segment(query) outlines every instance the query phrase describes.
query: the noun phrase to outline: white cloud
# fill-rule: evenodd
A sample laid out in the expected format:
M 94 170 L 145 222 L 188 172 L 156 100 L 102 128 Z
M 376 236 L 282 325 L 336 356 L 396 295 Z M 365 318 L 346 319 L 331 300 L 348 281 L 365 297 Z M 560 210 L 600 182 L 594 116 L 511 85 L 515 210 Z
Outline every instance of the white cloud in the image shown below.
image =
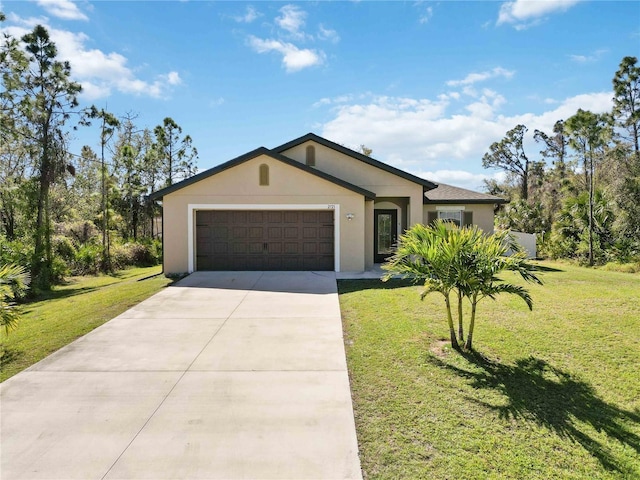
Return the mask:
M 281 16 L 275 18 L 276 24 L 282 29 L 286 31 L 294 37 L 297 38 L 304 38 L 305 34 L 301 32 L 301 28 L 304 27 L 307 13 L 295 5 L 290 4 L 280 8 Z
M 354 96 L 350 94 L 344 95 L 333 97 L 334 98 L 326 97 L 322 98 L 316 102 L 312 106 L 315 108 L 322 106 L 330 105 L 335 104 L 343 104 L 354 100 Z
M 325 28 L 321 23 L 318 28 L 319 33 L 318 34 L 318 39 L 323 40 L 329 41 L 333 43 L 337 43 L 340 41 L 340 37 L 336 31 L 329 28 Z
M 257 19 L 260 15 L 255 8 L 251 6 L 247 6 L 246 10 L 244 14 L 232 17 L 236 22 L 241 23 L 251 23 Z
M 224 104 L 225 103 L 225 99 L 223 97 L 219 97 L 215 99 L 214 99 L 209 102 L 209 106 L 212 108 L 215 108 Z
M 182 83 L 182 79 L 180 77 L 178 72 L 172 71 L 165 75 L 162 75 L 161 78 L 165 79 L 168 84 L 171 85 L 179 85 Z
M 501 77 L 509 79 L 516 73 L 498 66 L 490 70 L 482 72 L 471 73 L 461 80 L 452 80 L 445 82 L 449 86 L 462 86 L 469 85 L 495 78 Z
M 323 52 L 309 49 L 301 49 L 290 43 L 272 39 L 261 39 L 253 36 L 249 36 L 249 45 L 258 53 L 276 52 L 282 54 L 282 62 L 287 72 L 294 72 L 324 63 L 325 57 Z
M 458 108 L 461 100 L 456 101 L 446 94 L 434 100 L 391 97 L 372 97 L 350 101 L 346 104 L 322 102 L 333 110 L 333 118 L 319 127 L 324 137 L 353 148 L 363 144 L 373 149 L 376 158 L 400 168 L 413 172 L 461 171 L 482 173 L 481 160 L 491 143 L 503 138 L 506 132 L 518 124 L 525 124 L 529 130 L 525 144 L 525 148 L 531 158 L 536 158 L 540 147 L 533 142 L 533 130 L 538 129 L 549 133 L 557 120 L 569 118 L 580 108 L 597 112 L 610 111 L 612 104 L 610 92 L 590 93 L 567 98 L 553 105 L 550 110 L 539 113 L 526 113 L 506 116 L 500 113 L 500 107 L 506 100 L 502 95 L 486 88 L 460 112 Z M 464 178 L 460 177 L 460 182 L 442 177 L 443 182 L 478 189 L 478 184 L 461 183 Z M 456 102 L 455 113 L 449 112 L 452 101 Z M 487 177 L 494 172 L 486 172 Z
M 418 20 L 420 24 L 425 24 L 429 22 L 433 16 L 433 7 L 429 6 L 420 15 Z
M 70 61 L 73 79 L 81 83 L 83 87 L 82 97 L 91 101 L 108 96 L 114 90 L 124 93 L 160 98 L 166 96 L 172 87 L 179 85 L 182 81 L 178 73 L 174 71 L 158 75 L 152 80 L 143 80 L 137 77 L 134 72 L 127 64 L 127 58 L 117 52 L 105 53 L 98 49 L 88 49 L 86 45 L 91 39 L 82 32 L 77 33 L 53 28 L 46 24 L 46 19 L 38 18 L 22 18 L 12 15 L 9 20 L 15 24 L 0 29 L 16 38 L 20 38 L 31 30 L 35 24 L 43 24 L 49 32 L 52 40 L 56 45 L 59 59 Z
M 569 58 L 573 61 L 579 63 L 589 63 L 597 61 L 608 51 L 605 49 L 599 49 L 588 55 L 569 55 Z
M 78 9 L 78 5 L 70 0 L 37 0 L 37 4 L 46 10 L 50 14 L 56 17 L 66 20 L 82 20 L 87 21 L 88 17 Z
M 506 23 L 514 24 L 516 29 L 524 29 L 536 24 L 545 16 L 552 13 L 563 12 L 567 10 L 579 2 L 581 0 L 516 0 L 503 3 L 500 8 L 497 23 L 499 25 Z

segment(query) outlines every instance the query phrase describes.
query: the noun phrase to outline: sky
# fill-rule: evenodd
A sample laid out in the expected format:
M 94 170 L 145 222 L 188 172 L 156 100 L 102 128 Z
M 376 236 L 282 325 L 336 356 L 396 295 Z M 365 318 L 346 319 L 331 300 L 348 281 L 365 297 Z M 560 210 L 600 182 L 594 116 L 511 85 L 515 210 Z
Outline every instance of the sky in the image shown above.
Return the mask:
M 612 109 L 611 80 L 624 56 L 640 56 L 640 1 L 523 0 L 501 1 L 368 1 L 330 2 L 140 1 L 0 0 L 0 9 L 7 17 L 0 30 L 19 38 L 38 24 L 48 27 L 61 59 L 70 61 L 73 79 L 82 84 L 81 106 L 95 105 L 119 116 L 133 113 L 140 128 L 157 126 L 166 116 L 174 119 L 192 139 L 199 153 L 198 171 L 206 170 L 261 146 L 272 148 L 311 132 L 353 149 L 366 144 L 374 158 L 433 181 L 482 191 L 484 178 L 501 178 L 499 171 L 482 169 L 482 155 L 518 123 L 528 126 L 526 151 L 530 159 L 538 159 L 541 147 L 532 140 L 535 128 L 550 133 L 555 122 L 572 116 L 579 107 L 600 113 Z M 97 150 L 99 134 L 95 127 L 78 129 L 69 150 L 77 154 L 85 143 Z

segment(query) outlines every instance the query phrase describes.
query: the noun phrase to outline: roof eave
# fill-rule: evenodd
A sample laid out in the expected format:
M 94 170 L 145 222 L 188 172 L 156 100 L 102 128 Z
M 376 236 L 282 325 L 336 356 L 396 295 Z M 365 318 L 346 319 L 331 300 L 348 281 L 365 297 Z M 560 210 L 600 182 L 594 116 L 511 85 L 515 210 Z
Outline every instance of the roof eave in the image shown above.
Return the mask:
M 266 155 L 274 159 L 335 184 L 359 194 L 370 200 L 377 198 L 375 193 L 357 186 L 333 176 L 312 168 L 269 149 L 265 147 L 260 147 L 254 150 L 222 164 L 207 170 L 175 184 L 152 193 L 147 197 L 151 200 L 157 200 L 162 198 L 167 195 L 193 184 L 240 164 L 250 160 L 261 155 Z
M 497 198 L 499 199 L 449 199 L 433 200 L 426 198 L 423 200 L 423 204 L 473 204 L 505 204 L 510 202 L 505 199 Z

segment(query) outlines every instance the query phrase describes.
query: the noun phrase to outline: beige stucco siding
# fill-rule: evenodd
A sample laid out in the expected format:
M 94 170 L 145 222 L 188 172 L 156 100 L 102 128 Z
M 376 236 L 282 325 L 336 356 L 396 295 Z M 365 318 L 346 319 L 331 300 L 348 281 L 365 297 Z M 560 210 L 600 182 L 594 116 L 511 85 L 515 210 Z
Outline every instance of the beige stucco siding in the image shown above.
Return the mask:
M 461 202 L 460 206 L 464 207 L 464 210 L 473 212 L 473 223 L 475 224 L 486 233 L 493 233 L 494 229 L 494 209 L 493 204 L 462 204 Z M 438 206 L 434 204 L 429 204 L 424 206 L 423 213 L 423 223 L 428 224 L 428 211 L 436 211 Z M 447 208 L 452 208 L 452 205 L 446 205 Z
M 380 197 L 406 197 L 417 191 L 422 195 L 422 186 L 404 178 L 368 164 L 337 151 L 314 142 L 310 140 L 284 152 L 284 155 L 305 164 L 306 150 L 307 145 L 313 145 L 316 150 L 316 163 L 315 168 L 351 183 L 376 193 Z
M 315 168 L 375 193 L 377 197 L 400 197 L 409 198 L 408 221 L 410 225 L 422 222 L 422 210 L 423 190 L 422 186 L 402 177 L 368 164 L 325 146 L 312 141 L 308 141 L 283 152 L 284 155 L 305 164 L 307 146 L 314 145 L 316 162 Z M 410 205 L 417 205 L 418 207 L 412 209 Z
M 362 195 L 323 179 L 319 178 L 267 156 L 263 155 L 169 194 L 163 198 L 163 212 L 165 224 L 164 239 L 164 264 L 166 273 L 181 273 L 189 271 L 190 261 L 190 251 L 195 253 L 195 234 L 192 227 L 192 244 L 189 248 L 189 216 L 193 220 L 195 205 L 199 209 L 212 208 L 216 205 L 247 209 L 271 206 L 275 209 L 295 209 L 295 206 L 319 205 L 323 208 L 335 209 L 337 213 L 334 221 L 339 223 L 339 266 L 341 271 L 363 271 L 365 263 L 365 199 Z M 269 186 L 259 186 L 259 168 L 261 164 L 269 165 Z M 353 220 L 346 220 L 346 213 L 354 213 Z

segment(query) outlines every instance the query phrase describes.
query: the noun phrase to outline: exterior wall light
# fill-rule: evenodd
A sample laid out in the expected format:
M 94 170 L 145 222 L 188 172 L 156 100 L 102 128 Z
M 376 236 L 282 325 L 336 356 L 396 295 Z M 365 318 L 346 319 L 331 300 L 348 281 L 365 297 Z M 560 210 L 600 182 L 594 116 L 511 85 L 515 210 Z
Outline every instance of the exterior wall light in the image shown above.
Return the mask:
M 347 220 L 350 221 L 354 219 L 355 215 L 356 214 L 351 213 L 347 213 L 346 216 Z

